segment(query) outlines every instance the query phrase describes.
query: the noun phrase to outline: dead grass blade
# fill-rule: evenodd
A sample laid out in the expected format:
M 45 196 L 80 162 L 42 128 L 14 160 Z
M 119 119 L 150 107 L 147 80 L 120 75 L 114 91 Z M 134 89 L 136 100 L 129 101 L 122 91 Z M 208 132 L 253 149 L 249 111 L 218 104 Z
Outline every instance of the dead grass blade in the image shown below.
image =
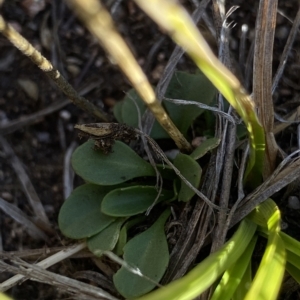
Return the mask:
M 0 197 L 0 209 L 6 214 L 23 226 L 24 230 L 26 230 L 31 237 L 35 239 L 40 240 L 41 239 L 45 241 L 49 241 L 49 240 L 46 234 L 33 223 L 27 215 L 16 206 L 12 204 L 9 203 Z
M 156 94 L 158 101 L 162 101 L 165 95 L 167 88 L 174 73 L 177 65 L 181 58 L 185 52 L 184 49 L 177 45 L 171 55 L 156 88 Z M 197 7 L 192 14 L 192 18 L 196 25 L 200 21 L 205 12 L 206 7 L 211 0 L 202 0 L 200 4 Z M 151 113 L 147 109 L 143 117 L 142 123 L 144 132 L 149 135 L 153 126 L 155 119 Z
M 83 97 L 81 97 L 65 79 L 60 73 L 59 71 L 55 69 L 51 63 L 39 52 L 23 37 L 16 31 L 13 27 L 6 23 L 2 16 L 0 16 L 0 33 L 4 36 L 18 49 L 25 55 L 29 57 L 51 80 L 53 80 L 58 87 L 74 104 L 90 114 L 103 121 L 109 121 L 110 119 L 107 115 L 93 104 Z
M 274 36 L 276 23 L 277 7 L 277 0 L 261 0 L 260 2 L 256 24 L 256 33 L 255 40 L 254 59 L 253 82 L 253 99 L 258 109 L 258 115 L 265 132 L 266 142 L 266 149 L 264 175 L 265 178 L 269 176 L 275 168 L 276 159 L 278 148 L 273 133 L 274 111 L 272 97 L 272 69 Z
M 71 157 L 74 151 L 77 146 L 77 144 L 76 142 L 72 142 L 65 152 L 64 159 L 63 179 L 63 183 L 64 199 L 67 199 L 70 195 L 73 190 L 73 182 L 75 175 L 75 174 L 71 166 Z
M 146 76 L 123 39 L 114 27 L 111 16 L 100 2 L 96 0 L 88 0 L 84 1 L 76 0 L 68 0 L 68 1 L 89 30 L 99 41 L 108 53 L 130 81 L 139 94 L 153 114 L 157 120 L 175 142 L 179 149 L 185 152 L 189 152 L 192 150 L 191 146 L 174 124 L 167 114 L 165 110 L 157 100 L 153 89 Z
M 294 20 L 292 28 L 291 28 L 289 36 L 280 59 L 280 62 L 277 70 L 273 80 L 272 89 L 272 94 L 273 94 L 276 88 L 281 77 L 285 67 L 291 50 L 299 28 L 300 22 L 300 6 L 297 13 L 297 14 Z
M 70 247 L 66 247 L 62 250 L 43 260 L 36 264 L 35 266 L 45 269 L 71 256 L 76 253 L 77 253 L 86 247 L 86 243 L 79 243 L 81 244 L 77 244 Z M 4 282 L 0 284 L 0 291 L 5 291 L 9 289 L 20 282 L 24 280 L 24 274 L 23 276 L 22 273 L 12 277 Z M 15 257 L 8 253 L 4 252 L 0 252 L 0 256 L 4 257 L 15 258 Z M 52 282 L 48 282 L 49 284 Z M 33 266 L 35 265 L 30 265 Z
M 300 175 L 300 158 L 291 159 L 291 157 L 297 155 L 299 152 L 299 150 L 289 156 L 282 162 L 268 179 L 264 183 L 251 193 L 246 196 L 242 201 L 240 207 L 236 211 L 235 215 L 232 219 L 230 226 L 232 226 L 236 224 L 244 218 L 257 206 L 277 192 L 297 179 Z
M 25 171 L 20 160 L 15 154 L 13 150 L 9 144 L 4 137 L 0 136 L 0 143 L 5 153 L 10 160 L 13 168 L 21 183 L 24 193 L 25 193 L 31 207 L 34 212 L 36 217 L 42 224 L 47 230 L 52 231 L 51 225 L 40 199 L 36 192 L 32 183 L 31 182 L 29 177 Z
M 300 111 L 300 107 L 299 105 L 295 111 L 291 113 L 286 116 L 285 117 L 284 121 L 282 120 L 279 122 L 275 124 L 273 132 L 275 133 L 273 134 L 277 134 L 279 133 L 289 126 L 293 123 L 299 123 Z
M 19 129 L 24 128 L 24 126 L 27 126 L 35 123 L 40 119 L 43 117 L 56 111 L 71 103 L 69 100 L 64 100 L 62 101 L 58 101 L 39 111 L 35 113 L 28 115 L 20 117 L 20 118 L 7 123 L 0 126 L 0 134 L 7 135 L 5 134 L 10 134 Z
M 1 252 L 0 256 L 2 259 L 6 259 L 10 261 L 13 265 L 7 263 L 0 259 L 0 268 L 9 272 L 18 273 L 24 277 L 28 278 L 28 279 L 52 285 L 58 288 L 62 291 L 73 295 L 77 299 L 100 300 L 98 299 L 120 300 L 100 288 L 92 286 L 83 282 L 79 281 L 45 270 L 38 266 L 30 264 L 22 260 L 17 258 L 13 258 Z

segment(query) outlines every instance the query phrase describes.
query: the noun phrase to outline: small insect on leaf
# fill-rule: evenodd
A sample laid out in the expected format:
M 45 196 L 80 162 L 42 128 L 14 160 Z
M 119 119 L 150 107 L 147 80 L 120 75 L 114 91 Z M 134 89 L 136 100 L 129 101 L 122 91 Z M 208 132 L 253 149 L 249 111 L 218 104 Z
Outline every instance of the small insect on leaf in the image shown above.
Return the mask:
M 104 138 L 108 136 L 113 134 L 113 129 L 110 123 L 93 123 L 89 124 L 82 124 L 80 125 L 78 124 L 73 127 L 79 130 L 83 133 L 87 135 L 87 136 Z
M 80 131 L 79 135 L 80 137 L 87 136 L 95 141 L 95 149 L 100 149 L 106 154 L 110 153 L 115 140 L 119 140 L 123 141 L 127 143 L 131 141 L 136 139 L 138 135 L 133 128 L 124 124 L 112 123 L 92 123 L 88 124 L 75 125 L 74 129 L 75 128 Z

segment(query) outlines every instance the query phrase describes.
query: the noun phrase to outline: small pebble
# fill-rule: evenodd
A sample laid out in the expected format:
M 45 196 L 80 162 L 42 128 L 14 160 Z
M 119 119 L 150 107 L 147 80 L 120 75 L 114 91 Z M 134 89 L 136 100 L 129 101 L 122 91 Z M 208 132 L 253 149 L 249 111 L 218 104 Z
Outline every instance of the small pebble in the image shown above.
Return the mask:
M 13 195 L 11 193 L 7 192 L 3 192 L 2 191 L 1 196 L 4 200 L 10 201 L 13 200 Z
M 73 76 L 75 77 L 76 76 L 80 73 L 80 68 L 77 66 L 73 64 L 71 65 L 70 63 L 67 67 L 68 72 Z
M 65 110 L 61 110 L 59 114 L 60 118 L 65 121 L 66 121 L 70 120 L 71 116 L 71 113 L 69 111 Z
M 298 197 L 294 196 L 290 196 L 288 199 L 288 205 L 287 205 L 289 208 L 297 210 L 300 209 L 300 202 Z

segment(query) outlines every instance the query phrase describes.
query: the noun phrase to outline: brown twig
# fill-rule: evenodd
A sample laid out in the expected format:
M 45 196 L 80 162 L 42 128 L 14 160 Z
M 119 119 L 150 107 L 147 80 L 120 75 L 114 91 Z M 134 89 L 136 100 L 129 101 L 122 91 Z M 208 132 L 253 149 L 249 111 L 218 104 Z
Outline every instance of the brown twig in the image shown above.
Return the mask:
M 178 46 L 176 46 L 165 68 L 164 72 L 159 81 L 156 88 L 156 94 L 158 101 L 162 101 L 167 89 L 167 88 L 174 73 L 177 65 L 181 58 L 185 52 L 185 50 Z M 142 122 L 143 130 L 146 134 L 150 134 L 152 128 L 155 120 L 154 116 L 150 112 L 149 110 L 146 110 L 143 117 Z M 192 15 L 192 17 L 195 23 L 199 22 L 204 12 L 206 7 L 210 0 L 203 0 L 195 10 Z
M 96 0 L 88 0 L 84 1 L 76 0 L 68 0 L 68 1 L 74 10 L 89 30 L 98 40 L 107 52 L 113 59 L 130 81 L 145 103 L 160 124 L 174 141 L 179 149 L 185 152 L 191 152 L 192 148 L 189 142 L 185 138 L 172 121 L 160 103 L 157 99 L 152 87 L 144 73 L 124 40 L 115 28 L 111 16 L 101 3 Z

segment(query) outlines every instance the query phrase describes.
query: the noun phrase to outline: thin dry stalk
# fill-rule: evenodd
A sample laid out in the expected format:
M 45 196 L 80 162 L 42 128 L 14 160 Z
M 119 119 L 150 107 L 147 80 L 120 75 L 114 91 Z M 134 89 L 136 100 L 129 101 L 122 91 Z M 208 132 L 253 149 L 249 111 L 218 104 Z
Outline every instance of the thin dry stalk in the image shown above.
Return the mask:
M 66 248 L 36 264 L 39 267 L 45 269 L 77 253 L 86 247 L 86 243 L 82 243 Z M 24 279 L 24 274 L 20 272 L 20 274 L 14 276 L 4 282 L 0 284 L 0 291 L 5 291 L 17 284 Z M 5 253 L 1 252 L 3 253 L 0 253 L 0 257 L 3 256 L 9 256 L 10 258 L 9 254 Z M 49 280 L 48 284 L 52 284 L 51 280 L 50 282 Z M 29 265 L 32 267 L 35 265 Z
M 298 106 L 297 109 L 288 115 L 287 116 L 286 115 L 284 121 L 281 117 L 279 120 L 281 122 L 276 123 L 273 131 L 275 135 L 281 132 L 286 128 L 292 124 L 293 123 L 299 123 L 300 111 L 300 106 Z
M 28 115 L 20 117 L 20 118 L 4 124 L 0 126 L 0 134 L 7 135 L 5 134 L 10 134 L 19 129 L 24 128 L 24 126 L 27 126 L 35 123 L 39 120 L 43 118 L 43 117 L 61 109 L 62 108 L 67 105 L 70 104 L 70 100 L 62 100 L 64 101 L 59 101 L 55 102 L 47 107 L 35 113 Z
M 21 183 L 24 193 L 25 193 L 31 207 L 34 212 L 37 219 L 41 221 L 42 225 L 46 227 L 44 228 L 51 232 L 52 230 L 50 222 L 47 216 L 41 201 L 35 190 L 35 189 L 23 167 L 19 159 L 15 154 L 13 150 L 9 144 L 4 137 L 0 136 L 0 142 L 3 149 L 8 158 L 9 158 L 13 168 Z
M 105 291 L 97 287 L 92 286 L 83 282 L 79 281 L 57 274 L 45 270 L 38 266 L 27 263 L 17 258 L 12 258 L 7 255 L 1 254 L 2 258 L 8 259 L 15 265 L 11 265 L 0 259 L 0 268 L 9 272 L 15 273 L 19 273 L 28 279 L 44 283 L 49 284 L 58 288 L 62 291 L 73 295 L 77 299 L 97 300 L 101 299 L 120 300 Z
M 274 35 L 276 26 L 277 4 L 277 0 L 261 0 L 260 2 L 258 14 L 256 22 L 256 33 L 255 40 L 254 59 L 253 82 L 253 99 L 258 109 L 258 116 L 264 129 L 266 138 L 266 150 L 264 174 L 264 179 L 272 173 L 275 168 L 275 166 L 278 149 L 274 136 L 273 131 L 274 113 L 272 97 L 272 71 Z
M 146 76 L 137 62 L 132 53 L 119 33 L 115 30 L 111 16 L 99 1 L 95 0 L 88 0 L 84 1 L 76 0 L 68 0 L 68 1 L 89 30 L 94 34 L 105 49 L 118 65 L 130 81 L 153 114 L 157 120 L 175 142 L 179 149 L 185 152 L 189 152 L 192 150 L 191 146 L 174 124 L 167 114 L 165 110 L 157 100 L 153 89 Z
M 167 88 L 174 73 L 177 65 L 181 58 L 185 52 L 185 50 L 179 46 L 176 46 L 170 57 L 162 75 L 157 85 L 156 90 L 156 94 L 158 101 L 162 101 L 165 95 Z M 152 129 L 155 119 L 153 115 L 151 114 L 149 110 L 146 110 L 144 114 L 142 123 L 144 132 L 149 135 Z M 194 11 L 192 15 L 192 18 L 196 24 L 199 22 L 202 16 L 205 12 L 205 9 L 210 0 L 202 0 L 201 2 Z
M 226 142 L 226 158 L 224 161 L 223 173 L 222 184 L 220 194 L 220 200 L 219 204 L 224 210 L 218 214 L 217 226 L 214 232 L 214 237 L 211 252 L 218 250 L 225 242 L 227 231 L 226 224 L 228 204 L 231 191 L 231 184 L 232 180 L 233 166 L 235 150 L 236 132 L 236 128 L 235 124 L 229 124 L 227 133 Z
M 9 216 L 17 222 L 22 225 L 22 226 L 28 233 L 32 238 L 39 240 L 41 239 L 45 241 L 49 241 L 48 237 L 46 236 L 44 232 L 35 225 L 25 213 L 16 206 L 10 203 L 9 203 L 0 197 L 0 208 L 3 212 Z
M 281 77 L 285 67 L 291 50 L 299 28 L 300 22 L 300 6 L 297 13 L 297 14 L 293 22 L 293 25 L 290 31 L 287 42 L 286 43 L 283 52 L 281 56 L 279 65 L 273 80 L 272 89 L 272 94 L 273 94 L 276 88 Z
M 268 179 L 264 183 L 251 193 L 246 196 L 243 200 L 240 206 L 236 211 L 235 215 L 232 219 L 230 226 L 233 226 L 239 222 L 244 218 L 257 206 L 277 192 L 297 179 L 300 175 L 300 158 L 292 159 L 289 157 L 294 156 L 300 151 L 295 151 L 297 152 L 293 153 L 282 162 Z
M 70 195 L 73 190 L 73 180 L 75 175 L 73 170 L 71 166 L 71 157 L 74 151 L 77 146 L 77 144 L 76 142 L 72 142 L 65 153 L 64 159 L 64 163 L 63 176 L 64 199 L 67 199 Z
M 23 37 L 16 31 L 13 27 L 6 23 L 2 16 L 0 16 L 0 32 L 18 49 L 25 55 L 29 57 L 51 80 L 53 80 L 58 87 L 75 105 L 79 107 L 83 110 L 94 116 L 102 121 L 109 121 L 110 119 L 107 115 L 93 104 L 83 97 L 81 97 L 65 79 L 60 73 L 59 71 L 55 69 L 51 63 L 39 52 Z

